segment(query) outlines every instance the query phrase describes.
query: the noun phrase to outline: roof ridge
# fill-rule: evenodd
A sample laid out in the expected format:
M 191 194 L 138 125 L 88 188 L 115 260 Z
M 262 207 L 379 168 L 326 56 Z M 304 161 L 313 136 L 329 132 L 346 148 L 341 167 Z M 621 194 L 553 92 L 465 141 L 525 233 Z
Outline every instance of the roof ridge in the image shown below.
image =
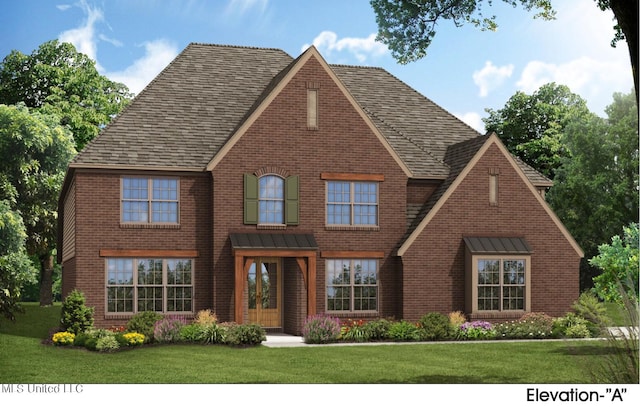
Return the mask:
M 220 44 L 216 43 L 193 42 L 190 42 L 185 49 L 191 46 L 207 46 L 224 48 L 247 49 L 262 50 L 279 51 L 290 56 L 287 52 L 280 48 L 272 47 L 264 47 L 245 45 Z

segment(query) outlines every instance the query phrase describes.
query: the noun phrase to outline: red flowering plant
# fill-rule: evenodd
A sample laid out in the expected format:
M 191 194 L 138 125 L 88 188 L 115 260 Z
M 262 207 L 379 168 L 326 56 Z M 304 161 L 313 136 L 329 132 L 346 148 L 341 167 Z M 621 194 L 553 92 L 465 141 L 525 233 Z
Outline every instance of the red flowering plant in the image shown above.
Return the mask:
M 341 334 L 340 338 L 345 341 L 364 342 L 369 340 L 368 330 L 365 327 L 366 323 L 361 319 L 357 320 L 348 319 L 343 322 L 341 329 Z
M 112 326 L 108 329 L 112 332 L 117 333 L 122 333 L 126 332 L 126 327 L 124 326 Z

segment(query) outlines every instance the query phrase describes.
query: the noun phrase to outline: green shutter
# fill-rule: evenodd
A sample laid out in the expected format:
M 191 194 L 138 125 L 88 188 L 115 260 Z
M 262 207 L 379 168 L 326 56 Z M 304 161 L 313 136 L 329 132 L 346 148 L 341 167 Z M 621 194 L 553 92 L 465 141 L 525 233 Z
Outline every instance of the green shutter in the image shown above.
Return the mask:
M 251 174 L 244 174 L 244 224 L 258 224 L 258 178 Z
M 299 225 L 299 176 L 295 175 L 296 176 L 291 176 L 285 179 L 285 223 L 288 225 Z

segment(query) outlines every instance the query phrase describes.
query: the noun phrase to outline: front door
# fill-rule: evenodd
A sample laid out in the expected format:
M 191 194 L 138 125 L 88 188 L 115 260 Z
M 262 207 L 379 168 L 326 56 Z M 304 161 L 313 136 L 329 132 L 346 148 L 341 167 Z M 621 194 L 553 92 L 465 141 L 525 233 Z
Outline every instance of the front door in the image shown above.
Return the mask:
M 248 318 L 250 323 L 257 323 L 265 327 L 281 327 L 281 262 L 279 258 L 256 258 L 248 271 Z

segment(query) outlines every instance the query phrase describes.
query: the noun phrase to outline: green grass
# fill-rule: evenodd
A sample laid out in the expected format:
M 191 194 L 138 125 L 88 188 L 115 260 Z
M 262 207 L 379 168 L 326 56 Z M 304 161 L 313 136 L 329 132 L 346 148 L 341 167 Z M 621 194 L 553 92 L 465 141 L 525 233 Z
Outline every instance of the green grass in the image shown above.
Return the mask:
M 135 383 L 400 383 L 510 383 L 590 383 L 589 367 L 599 362 L 609 351 L 605 341 L 552 341 L 475 343 L 467 342 L 400 345 L 270 348 L 262 346 L 241 349 L 222 346 L 190 345 L 156 345 L 109 354 L 98 353 L 80 349 L 51 346 L 40 344 L 52 326 L 56 326 L 59 318 L 60 305 L 42 309 L 36 304 L 26 304 L 26 314 L 19 314 L 15 324 L 0 319 L 0 383 L 107 383 L 112 384 Z

